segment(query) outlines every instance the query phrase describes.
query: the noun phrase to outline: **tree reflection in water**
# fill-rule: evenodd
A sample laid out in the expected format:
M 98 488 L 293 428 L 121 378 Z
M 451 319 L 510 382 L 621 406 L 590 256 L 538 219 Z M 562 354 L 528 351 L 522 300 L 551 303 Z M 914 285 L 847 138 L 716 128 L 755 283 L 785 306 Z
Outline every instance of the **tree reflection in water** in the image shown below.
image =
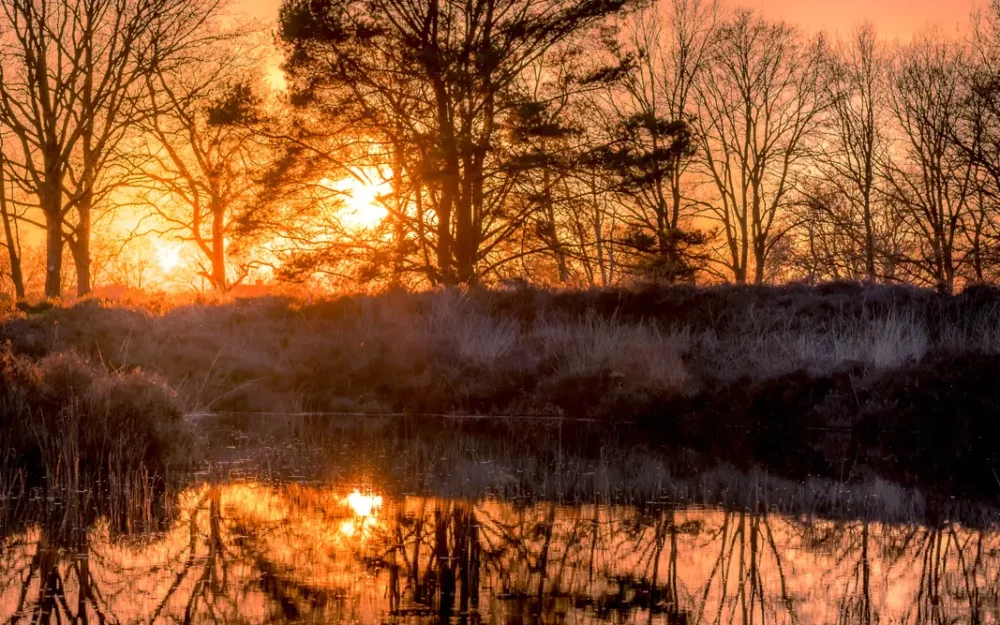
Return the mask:
M 358 500 L 347 488 L 239 483 L 201 486 L 179 494 L 171 517 L 123 528 L 104 519 L 87 519 L 63 505 L 62 512 L 7 532 L 0 561 L 0 623 L 217 623 L 350 622 L 559 623 L 567 622 L 760 624 L 775 623 L 990 623 L 1000 619 L 1000 541 L 996 532 L 946 524 L 936 527 L 888 525 L 869 520 L 835 521 L 797 519 L 771 513 L 650 505 L 646 508 L 411 497 Z

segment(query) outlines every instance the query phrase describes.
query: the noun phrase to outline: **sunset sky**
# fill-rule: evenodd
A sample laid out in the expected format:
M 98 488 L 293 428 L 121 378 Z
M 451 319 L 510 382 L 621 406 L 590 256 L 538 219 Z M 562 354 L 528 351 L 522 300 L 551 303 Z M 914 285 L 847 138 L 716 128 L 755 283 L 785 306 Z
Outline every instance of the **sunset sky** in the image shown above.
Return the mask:
M 770 17 L 783 19 L 800 24 L 810 31 L 825 29 L 829 31 L 844 31 L 865 20 L 873 22 L 884 36 L 906 38 L 930 24 L 938 24 L 946 30 L 953 30 L 966 19 L 975 6 L 981 6 L 985 0 L 750 0 L 742 2 L 732 2 L 728 4 L 746 6 L 761 10 Z M 252 16 L 264 19 L 275 19 L 281 0 L 237 0 Z

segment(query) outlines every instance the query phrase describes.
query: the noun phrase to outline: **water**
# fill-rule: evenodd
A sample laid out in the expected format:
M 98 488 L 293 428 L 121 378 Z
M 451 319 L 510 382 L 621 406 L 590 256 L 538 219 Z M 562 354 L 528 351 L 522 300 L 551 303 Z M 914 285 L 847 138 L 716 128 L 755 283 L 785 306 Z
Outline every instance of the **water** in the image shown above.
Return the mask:
M 84 516 L 59 503 L 34 505 L 22 524 L 7 526 L 0 556 L 0 623 L 181 623 L 699 623 L 1000 623 L 1000 533 L 988 513 L 966 514 L 966 523 L 929 519 L 931 504 L 884 482 L 852 495 L 846 487 L 725 474 L 730 487 L 718 486 L 723 477 L 650 480 L 639 476 L 659 469 L 647 455 L 612 454 L 604 444 L 593 454 L 577 434 L 548 426 L 535 428 L 532 436 L 549 455 L 522 444 L 511 445 L 508 429 L 459 426 L 432 436 L 409 429 L 393 437 L 382 423 L 315 429 L 271 421 L 262 427 L 221 427 L 213 431 L 206 455 L 212 460 L 153 505 L 132 507 L 128 522 L 99 515 L 74 524 Z M 645 457 L 640 471 L 623 466 Z

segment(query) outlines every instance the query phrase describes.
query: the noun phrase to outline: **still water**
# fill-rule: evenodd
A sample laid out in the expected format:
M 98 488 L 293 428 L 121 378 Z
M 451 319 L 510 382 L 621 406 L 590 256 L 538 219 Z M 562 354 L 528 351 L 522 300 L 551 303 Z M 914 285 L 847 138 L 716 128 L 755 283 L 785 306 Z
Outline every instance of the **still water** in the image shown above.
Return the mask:
M 278 456 L 258 439 L 239 447 L 228 442 L 216 467 L 185 482 L 159 510 L 133 510 L 136 523 L 113 522 L 100 514 L 87 524 L 72 525 L 67 505 L 3 534 L 0 559 L 0 623 L 438 623 L 756 623 L 1000 623 L 1000 533 L 991 525 L 878 521 L 869 514 L 832 518 L 775 511 L 762 500 L 758 506 L 687 504 L 660 498 L 628 503 L 598 498 L 530 497 L 489 491 L 445 497 L 370 468 L 406 456 L 400 449 L 392 459 L 376 453 L 375 463 L 342 464 L 306 475 L 293 462 L 308 455 L 311 444 L 290 448 L 284 468 L 268 470 Z M 467 465 L 468 461 L 422 448 L 423 463 Z M 335 456 L 363 454 L 362 448 L 343 444 Z M 263 449 L 252 463 L 232 459 Z M 401 465 L 416 471 L 412 458 Z

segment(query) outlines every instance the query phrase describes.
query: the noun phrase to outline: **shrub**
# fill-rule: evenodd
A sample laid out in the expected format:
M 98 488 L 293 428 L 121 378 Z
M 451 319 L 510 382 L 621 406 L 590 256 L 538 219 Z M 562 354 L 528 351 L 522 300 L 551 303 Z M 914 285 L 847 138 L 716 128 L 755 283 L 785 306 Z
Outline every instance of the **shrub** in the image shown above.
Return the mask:
M 36 363 L 4 351 L 0 356 L 0 443 L 5 465 L 24 468 L 31 485 L 71 489 L 106 481 L 112 477 L 140 472 L 155 480 L 162 480 L 170 468 L 183 462 L 191 444 L 177 397 L 161 380 L 137 371 L 109 373 L 73 353 L 49 355 Z

